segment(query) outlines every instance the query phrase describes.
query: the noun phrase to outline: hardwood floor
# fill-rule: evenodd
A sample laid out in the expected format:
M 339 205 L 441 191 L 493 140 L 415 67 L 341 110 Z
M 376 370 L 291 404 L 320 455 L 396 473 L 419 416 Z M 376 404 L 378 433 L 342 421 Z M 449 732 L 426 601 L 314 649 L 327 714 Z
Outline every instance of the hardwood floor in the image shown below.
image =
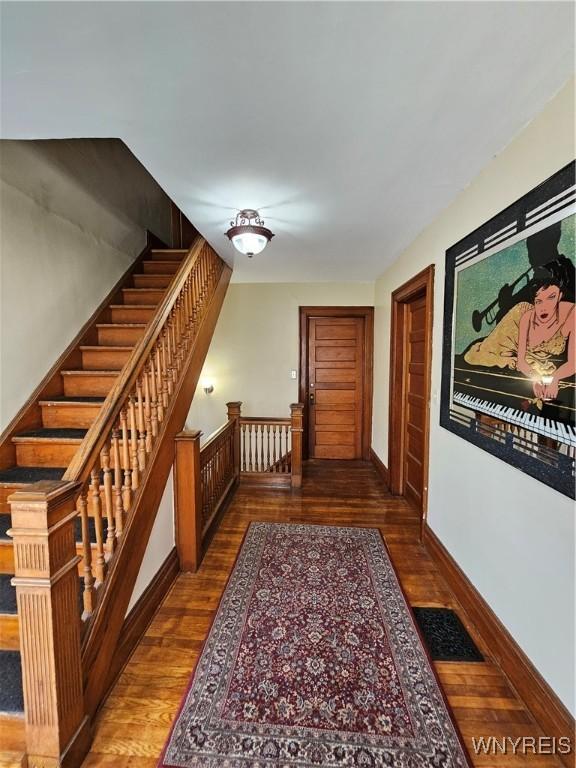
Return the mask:
M 313 461 L 306 463 L 302 493 L 240 487 L 227 510 L 197 574 L 180 575 L 120 677 L 97 720 L 93 745 L 83 767 L 154 768 L 210 625 L 247 526 L 252 521 L 298 522 L 379 527 L 384 535 L 405 591 L 412 605 L 444 606 L 456 609 L 486 659 L 485 663 L 435 663 L 436 668 L 474 765 L 483 768 L 513 768 L 520 765 L 544 767 L 561 765 L 557 758 L 549 755 L 474 755 L 471 738 L 480 736 L 511 737 L 544 735 L 491 658 L 490 653 L 451 594 L 428 554 L 418 541 L 419 519 L 405 501 L 391 496 L 384 488 L 373 466 L 365 462 Z

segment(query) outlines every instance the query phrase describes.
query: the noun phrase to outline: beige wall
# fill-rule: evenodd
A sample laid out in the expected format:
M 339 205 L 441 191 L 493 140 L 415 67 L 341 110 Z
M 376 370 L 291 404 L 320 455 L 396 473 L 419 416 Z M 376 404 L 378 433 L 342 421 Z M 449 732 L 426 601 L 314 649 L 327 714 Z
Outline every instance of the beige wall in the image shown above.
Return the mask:
M 439 422 L 445 250 L 542 181 L 574 159 L 574 82 L 567 85 L 535 120 L 504 150 L 433 224 L 424 231 L 395 264 L 384 273 L 376 284 L 375 379 L 373 446 L 383 462 L 388 462 L 388 431 L 390 292 L 431 263 L 436 265 L 432 375 L 429 501 L 429 524 L 548 682 L 574 713 L 574 703 L 574 505 L 569 499 L 440 427 Z
M 290 371 L 299 369 L 299 307 L 317 305 L 374 305 L 374 284 L 359 283 L 326 283 L 232 284 L 229 288 L 187 422 L 189 427 L 202 429 L 205 438 L 226 421 L 226 401 L 237 400 L 243 401 L 243 414 L 259 416 L 288 416 L 290 404 L 298 401 L 298 380 L 290 378 Z M 202 389 L 202 378 L 207 376 L 214 380 L 215 391 L 207 396 Z
M 169 199 L 122 142 L 115 140 L 64 140 L 60 141 L 0 141 L 0 368 L 0 429 L 7 424 L 144 245 L 146 227 L 163 239 L 169 238 L 170 218 Z

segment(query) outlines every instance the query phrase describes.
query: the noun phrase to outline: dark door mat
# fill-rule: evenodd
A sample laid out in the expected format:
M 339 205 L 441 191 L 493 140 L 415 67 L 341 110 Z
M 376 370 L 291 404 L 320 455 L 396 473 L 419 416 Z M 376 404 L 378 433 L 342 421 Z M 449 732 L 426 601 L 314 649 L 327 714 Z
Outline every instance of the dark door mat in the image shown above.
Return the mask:
M 12 576 L 8 574 L 0 574 L 0 614 L 16 614 L 17 612 L 16 590 L 10 583 Z
M 0 712 L 11 713 L 22 713 L 24 708 L 22 682 L 21 659 L 19 651 L 0 650 L 0 678 L 3 682 L 0 686 Z
M 414 607 L 413 611 L 418 625 L 431 657 L 433 661 L 483 662 L 484 658 L 480 652 L 456 613 L 450 609 L 427 607 Z

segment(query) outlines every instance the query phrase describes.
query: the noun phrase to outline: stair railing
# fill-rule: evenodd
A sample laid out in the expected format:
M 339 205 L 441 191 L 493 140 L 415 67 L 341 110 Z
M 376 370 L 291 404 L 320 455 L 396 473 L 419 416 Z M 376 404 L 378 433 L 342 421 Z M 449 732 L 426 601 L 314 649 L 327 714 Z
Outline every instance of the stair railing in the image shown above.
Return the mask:
M 303 404 L 292 404 L 290 418 L 258 418 L 242 417 L 241 402 L 231 402 L 227 404 L 228 421 L 208 438 L 204 445 L 200 446 L 201 430 L 182 431 L 176 438 L 175 489 L 176 540 L 181 570 L 195 572 L 200 564 L 205 547 L 221 511 L 238 482 L 256 482 L 277 487 L 300 488 L 302 483 L 302 426 Z
M 17 596 L 20 628 L 28 762 L 32 765 L 59 764 L 65 759 L 72 766 L 86 751 L 90 736 L 90 722 L 106 684 L 104 669 L 106 662 L 97 656 L 104 641 L 109 656 L 116 640 L 107 623 L 111 617 L 99 615 L 101 594 L 113 603 L 108 587 L 115 588 L 122 578 L 116 566 L 137 505 L 152 504 L 149 479 L 151 466 L 166 446 L 164 436 L 172 418 L 181 387 L 193 391 L 185 378 L 187 367 L 196 354 L 197 339 L 204 355 L 210 340 L 201 329 L 205 316 L 215 322 L 211 301 L 217 289 L 221 299 L 230 274 L 224 281 L 223 270 L 230 271 L 207 243 L 200 237 L 189 250 L 140 342 L 136 345 L 61 482 L 40 482 L 10 496 Z M 139 553 L 142 557 L 154 517 L 147 513 L 147 530 L 143 530 Z M 76 553 L 75 521 L 81 519 L 82 555 Z M 83 576 L 82 605 L 78 606 L 78 567 Z M 97 659 L 99 680 L 87 680 Z M 113 571 L 115 585 L 108 585 Z M 122 611 L 120 603 L 111 610 Z M 97 616 L 100 626 L 92 627 Z M 137 570 L 130 575 L 135 581 Z

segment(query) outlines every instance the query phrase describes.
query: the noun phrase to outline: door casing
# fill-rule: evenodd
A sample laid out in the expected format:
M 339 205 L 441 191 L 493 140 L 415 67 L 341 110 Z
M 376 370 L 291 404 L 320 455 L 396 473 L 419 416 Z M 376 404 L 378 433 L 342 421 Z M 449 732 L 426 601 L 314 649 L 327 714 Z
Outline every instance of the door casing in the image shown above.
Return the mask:
M 299 380 L 299 402 L 304 403 L 303 434 L 303 459 L 309 458 L 308 444 L 309 440 L 309 429 L 308 416 L 309 412 L 308 359 L 308 342 L 309 322 L 310 318 L 340 317 L 364 317 L 364 337 L 363 341 L 364 363 L 363 390 L 362 459 L 368 461 L 370 457 L 372 417 L 373 367 L 374 308 L 369 306 L 305 306 L 300 308 L 300 322 L 299 339 L 300 357 Z
M 424 469 L 421 525 L 422 529 L 427 516 L 428 496 L 430 410 L 433 313 L 434 291 L 434 265 L 430 265 L 401 286 L 392 293 L 390 352 L 389 421 L 388 446 L 389 489 L 393 494 L 404 495 L 405 489 L 404 467 L 405 435 L 405 424 L 406 414 L 403 407 L 399 409 L 398 404 L 405 402 L 407 372 L 406 367 L 406 352 L 407 344 L 406 317 L 407 303 L 424 293 L 426 297 L 426 325 L 427 331 L 425 341 L 426 354 L 425 377 L 425 405 L 423 465 Z

